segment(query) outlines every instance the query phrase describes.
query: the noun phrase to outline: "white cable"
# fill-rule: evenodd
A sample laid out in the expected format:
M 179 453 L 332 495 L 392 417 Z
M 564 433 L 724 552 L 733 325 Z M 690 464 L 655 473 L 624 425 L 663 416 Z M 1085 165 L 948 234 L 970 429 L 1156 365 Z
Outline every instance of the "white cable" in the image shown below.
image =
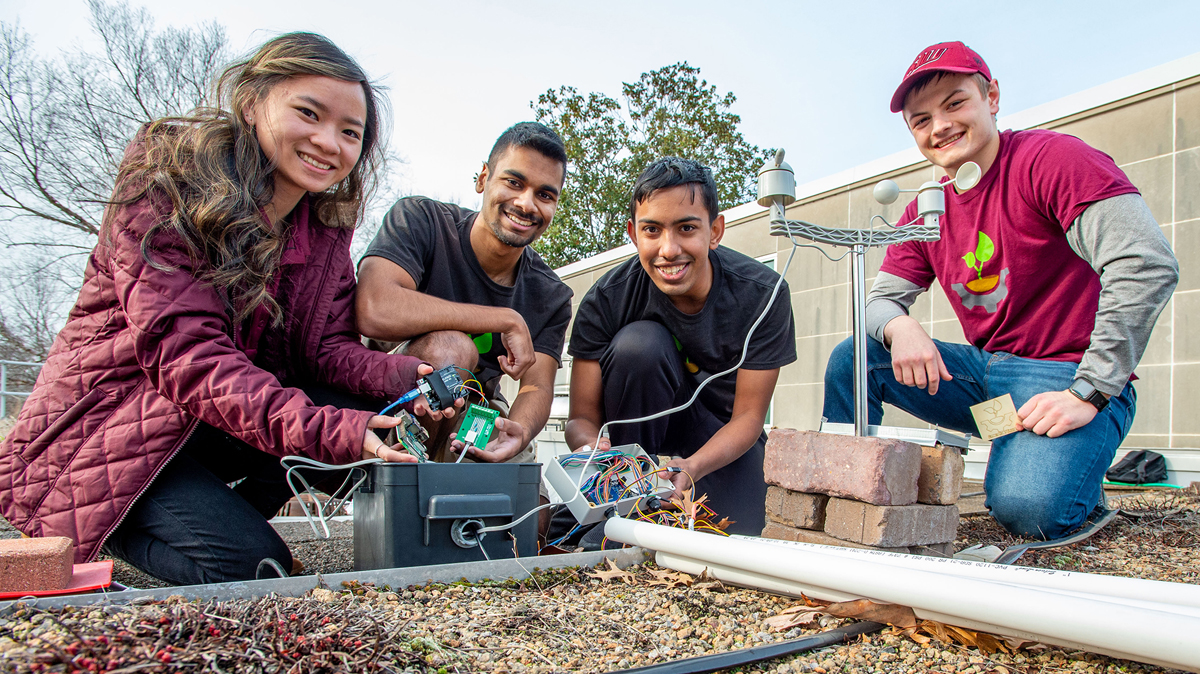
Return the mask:
M 789 268 L 797 248 L 803 245 L 792 240 L 793 246 L 783 269 L 762 312 L 750 328 L 745 338 L 742 352 L 737 364 L 724 371 L 713 374 L 700 383 L 689 400 L 681 405 L 647 416 L 632 419 L 607 421 L 601 426 L 596 442 L 584 463 L 575 486 L 576 490 L 580 489 L 588 466 L 597 451 L 601 438 L 606 437 L 607 427 L 612 424 L 625 424 L 649 421 L 686 409 L 694 403 L 702 389 L 713 380 L 736 371 L 743 363 L 748 352 L 748 347 L 753 334 L 772 307 L 780 287 Z
M 355 471 L 366 465 L 385 462 L 381 459 L 373 458 L 342 465 L 327 464 L 304 456 L 287 456 L 280 459 L 281 465 L 286 468 L 285 481 L 300 504 L 303 512 L 315 535 L 320 538 L 321 534 L 317 529 L 307 503 L 300 498 L 300 494 L 292 480 L 293 473 L 301 481 L 305 492 L 312 498 L 314 503 L 320 503 L 313 489 L 302 473 L 296 472 L 299 468 L 304 467 L 330 472 L 347 470 L 348 474 L 341 485 L 337 488 L 326 503 L 317 508 L 317 518 L 321 523 L 325 539 L 332 538 L 327 522 L 351 497 L 353 493 L 368 477 L 367 471 L 361 470 L 363 476 L 348 489 L 344 496 L 338 500 L 337 496 L 353 478 Z
M 485 534 L 489 532 L 506 530 L 514 527 L 535 513 L 552 506 L 564 505 L 564 501 L 559 503 L 547 503 L 531 510 L 518 519 L 508 524 L 485 527 L 477 529 L 477 534 Z

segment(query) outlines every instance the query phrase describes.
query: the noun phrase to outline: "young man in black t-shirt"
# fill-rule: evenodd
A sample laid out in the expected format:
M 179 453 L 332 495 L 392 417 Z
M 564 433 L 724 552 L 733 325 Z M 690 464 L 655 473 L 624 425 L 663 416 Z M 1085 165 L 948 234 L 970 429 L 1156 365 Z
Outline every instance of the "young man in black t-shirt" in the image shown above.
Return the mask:
M 530 246 L 551 224 L 565 176 L 566 154 L 561 139 L 549 127 L 527 121 L 510 127 L 496 142 L 476 181 L 475 190 L 483 195 L 480 213 L 421 197 L 403 198 L 390 210 L 360 264 L 356 304 L 358 327 L 364 336 L 391 343 L 409 340 L 404 351 L 440 367 L 453 363 L 473 371 L 490 399 L 498 397 L 497 383 L 502 372 L 521 383 L 507 418 L 498 419 L 494 439 L 482 449 L 471 449 L 469 456 L 477 461 L 496 462 L 511 460 L 527 448 L 548 418 L 570 312 L 571 291 Z M 433 450 L 442 455 L 449 428 L 431 428 Z
M 766 307 L 780 276 L 756 260 L 719 245 L 726 226 L 717 206 L 716 186 L 709 169 L 692 160 L 665 157 L 644 170 L 634 186 L 628 232 L 639 254 L 605 274 L 588 292 L 577 311 L 568 351 L 573 357 L 570 410 L 565 436 L 571 449 L 596 445 L 602 423 L 645 416 L 686 402 L 705 378 L 738 364 L 749 328 Z M 658 420 L 609 426 L 611 446 L 637 442 L 650 454 L 679 455 L 667 465 L 682 469 L 670 477 L 679 494 L 695 483 L 696 495 L 707 494 L 713 510 L 736 521 L 730 532 L 757 534 L 763 528 L 766 486 L 763 479 L 764 421 L 781 366 L 796 361 L 795 334 L 788 286 L 780 282 L 774 300 L 750 341 L 744 360 L 735 372 L 710 382 L 689 408 Z M 599 449 L 608 449 L 610 440 L 600 439 Z

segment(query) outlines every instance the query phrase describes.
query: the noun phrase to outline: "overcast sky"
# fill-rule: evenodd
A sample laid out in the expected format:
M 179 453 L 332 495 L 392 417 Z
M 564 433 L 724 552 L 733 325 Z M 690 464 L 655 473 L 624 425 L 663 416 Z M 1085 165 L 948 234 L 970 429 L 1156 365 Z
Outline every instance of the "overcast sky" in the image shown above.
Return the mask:
M 1001 117 L 1200 51 L 1200 3 L 1193 0 L 1036 2 L 757 2 L 659 2 L 644 0 L 483 2 L 259 0 L 153 1 L 145 2 L 161 27 L 214 20 L 224 25 L 234 49 L 246 52 L 281 31 L 310 30 L 324 33 L 361 62 L 370 75 L 389 87 L 396 122 L 392 147 L 406 159 L 400 182 L 404 191 L 477 205 L 471 179 L 497 135 L 513 122 L 533 118 L 529 103 L 547 89 L 568 85 L 617 97 L 622 82 L 636 80 L 641 73 L 680 61 L 687 61 L 722 92 L 733 91 L 746 140 L 763 147 L 785 147 L 800 184 L 907 148 L 912 141 L 887 102 L 907 66 L 922 48 L 937 41 L 961 39 L 984 56 L 1001 85 Z M 0 0 L 0 21 L 19 21 L 45 54 L 91 39 L 83 0 Z

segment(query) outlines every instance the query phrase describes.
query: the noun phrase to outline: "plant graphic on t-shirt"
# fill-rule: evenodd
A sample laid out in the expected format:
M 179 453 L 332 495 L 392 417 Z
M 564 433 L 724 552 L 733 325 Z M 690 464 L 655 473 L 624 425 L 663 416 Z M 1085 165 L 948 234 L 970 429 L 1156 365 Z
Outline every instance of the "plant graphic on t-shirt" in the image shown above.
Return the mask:
M 471 336 L 480 356 L 480 362 L 476 370 L 476 374 L 482 372 L 484 358 L 489 362 L 496 361 L 500 355 L 504 355 L 505 351 L 502 340 L 498 334 L 489 332 Z
M 473 336 L 473 340 L 477 347 L 478 352 L 481 354 L 485 354 L 492 350 L 493 344 L 493 333 L 489 333 L 491 332 Z
M 974 293 L 985 293 L 991 291 L 997 284 L 999 280 L 999 275 L 983 276 L 982 269 L 984 264 L 993 258 L 995 251 L 995 246 L 992 239 L 982 232 L 978 232 L 978 243 L 975 251 L 966 253 L 963 258 L 969 268 L 975 270 L 977 276 L 976 280 L 971 281 L 966 284 L 967 289 Z
M 681 342 L 672 334 L 672 338 L 677 349 L 683 356 L 685 368 L 690 374 L 695 374 L 699 371 L 699 367 L 690 361 L 690 358 L 685 354 L 683 354 L 683 348 Z

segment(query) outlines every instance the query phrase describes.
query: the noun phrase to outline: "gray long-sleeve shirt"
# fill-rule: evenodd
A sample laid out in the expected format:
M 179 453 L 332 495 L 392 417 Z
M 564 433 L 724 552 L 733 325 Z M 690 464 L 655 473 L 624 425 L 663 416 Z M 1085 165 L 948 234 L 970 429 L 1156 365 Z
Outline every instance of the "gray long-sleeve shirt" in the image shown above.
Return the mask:
M 1102 200 L 1092 204 L 1077 218 L 1066 234 L 1070 247 L 1100 275 L 1101 289 L 1094 328 L 1077 373 L 1106 395 L 1117 395 L 1124 388 L 1144 351 L 1158 316 L 1170 298 L 1178 280 L 1178 261 L 1141 196 L 1131 193 Z M 868 334 L 884 344 L 884 327 L 894 318 L 906 314 L 917 297 L 927 289 L 895 275 L 880 271 L 868 296 L 866 314 Z

